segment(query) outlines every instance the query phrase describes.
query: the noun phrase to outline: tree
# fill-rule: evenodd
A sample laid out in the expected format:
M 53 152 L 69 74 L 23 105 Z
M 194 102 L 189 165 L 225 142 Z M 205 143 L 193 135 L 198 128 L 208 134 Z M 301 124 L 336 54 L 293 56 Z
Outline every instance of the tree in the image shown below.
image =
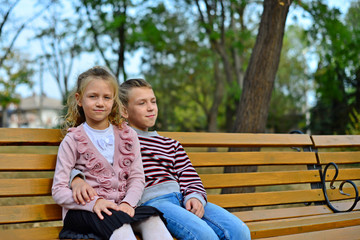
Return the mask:
M 209 131 L 217 131 L 217 125 L 216 123 L 219 105 L 223 102 L 226 106 L 226 122 L 227 130 L 230 131 L 233 123 L 235 110 L 235 103 L 240 93 L 237 89 L 242 89 L 243 85 L 244 70 L 244 63 L 247 56 L 244 50 L 246 45 L 249 40 L 250 32 L 246 27 L 244 23 L 244 12 L 247 5 L 247 1 L 225 1 L 221 0 L 203 1 L 195 0 L 199 16 L 200 25 L 206 32 L 210 45 L 210 49 L 218 55 L 216 61 L 217 66 L 213 66 L 219 71 L 215 71 L 215 76 L 216 85 L 213 104 L 211 110 L 212 114 L 209 120 Z M 221 68 L 223 72 L 221 76 L 219 73 Z
M 88 28 L 88 32 L 91 33 L 93 41 L 88 42 L 89 46 L 89 49 L 94 50 L 95 49 L 99 52 L 101 57 L 105 64 L 115 75 L 118 78 L 122 77 L 123 81 L 127 79 L 127 76 L 125 66 L 125 53 L 130 50 L 127 47 L 130 40 L 128 36 L 132 31 L 131 19 L 128 14 L 128 8 L 133 6 L 132 1 L 128 0 L 122 0 L 118 1 L 108 0 L 103 1 L 97 0 L 80 0 L 81 4 L 77 6 L 77 12 L 79 13 L 84 10 L 87 18 Z
M 54 7 L 50 9 L 48 16 L 44 17 L 44 21 L 50 24 L 42 29 L 38 29 L 38 33 L 36 37 L 40 42 L 41 47 L 43 54 L 39 58 L 40 63 L 44 65 L 45 68 L 55 80 L 57 84 L 62 97 L 63 102 L 65 102 L 70 91 L 69 80 L 74 67 L 74 60 L 80 57 L 80 56 L 84 51 L 82 44 L 84 40 L 81 35 L 83 22 L 80 18 L 75 20 L 73 15 L 71 19 L 62 17 L 59 7 L 62 9 L 62 5 L 54 5 Z
M 256 41 L 251 56 L 250 61 L 245 74 L 243 90 L 237 110 L 236 119 L 234 127 L 234 132 L 247 133 L 261 133 L 265 132 L 266 122 L 268 115 L 271 96 L 277 71 L 279 64 L 282 45 L 285 28 L 285 24 L 289 8 L 292 1 L 283 0 L 283 1 L 264 0 L 263 7 L 263 11 Z M 230 173 L 237 172 L 252 172 L 258 169 L 255 167 L 227 167 L 223 170 Z M 222 193 L 247 192 L 251 192 L 255 190 L 252 186 L 240 189 L 223 189 Z M 233 151 L 236 149 L 230 149 Z
M 300 129 L 305 131 L 307 122 L 306 115 L 308 111 L 308 100 L 309 92 L 311 89 L 310 72 L 306 57 L 307 45 L 306 34 L 304 29 L 298 25 L 291 25 L 287 27 L 284 37 L 279 66 L 274 84 L 269 110 L 269 114 L 266 127 L 269 131 L 277 133 L 286 133 L 296 129 Z
M 16 88 L 21 85 L 25 85 L 32 86 L 32 82 L 30 79 L 34 71 L 28 68 L 29 61 L 25 59 L 25 57 L 16 53 L 13 51 L 8 54 L 6 59 L 3 60 L 0 76 L 0 102 L 2 109 L 2 127 L 7 127 L 7 112 L 8 106 L 12 103 L 18 104 L 20 101 L 20 96 L 16 92 Z
M 203 40 L 196 34 L 197 26 L 191 23 L 186 15 L 186 7 L 178 2 L 176 6 L 172 6 L 172 10 L 168 9 L 164 3 L 159 4 L 148 8 L 144 15 L 139 18 L 137 32 L 139 40 L 140 46 L 144 50 L 143 63 L 143 71 L 147 79 L 153 86 L 156 91 L 160 111 L 157 123 L 157 127 L 168 130 L 184 130 L 188 131 L 201 130 L 207 130 L 209 120 L 211 113 L 211 107 L 213 100 L 213 92 L 215 92 L 215 86 L 213 78 L 214 74 L 214 58 L 212 53 L 203 42 Z
M 48 3 L 43 1 L 38 1 L 45 6 L 41 10 L 36 12 L 26 19 L 22 20 L 17 19 L 17 21 L 11 18 L 15 7 L 19 4 L 20 0 L 14 1 L 1 1 L 0 3 L 2 7 L 0 12 L 2 18 L 0 24 L 0 68 L 3 67 L 3 63 L 8 57 L 11 53 L 14 47 L 15 43 L 19 36 L 27 26 L 37 18 L 41 16 L 45 11 L 52 3 L 52 0 Z

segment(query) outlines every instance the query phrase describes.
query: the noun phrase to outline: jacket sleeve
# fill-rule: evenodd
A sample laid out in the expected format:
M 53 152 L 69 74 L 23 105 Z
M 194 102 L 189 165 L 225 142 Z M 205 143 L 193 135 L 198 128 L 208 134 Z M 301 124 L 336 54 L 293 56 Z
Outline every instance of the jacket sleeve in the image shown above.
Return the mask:
M 189 158 L 181 144 L 176 140 L 175 151 L 175 168 L 178 176 L 180 188 L 181 193 L 184 195 L 184 205 L 191 198 L 197 198 L 205 207 L 207 200 L 207 196 L 201 180 L 198 174 L 194 168 Z
M 98 197 L 97 197 L 91 202 L 84 205 L 80 205 L 75 202 L 72 195 L 72 191 L 69 186 L 69 182 L 71 171 L 74 167 L 77 159 L 76 142 L 67 134 L 59 146 L 55 171 L 52 188 L 52 196 L 55 202 L 61 206 L 67 209 L 77 209 L 82 210 L 93 211 L 93 208 Z
M 132 207 L 136 207 L 140 200 L 144 190 L 145 186 L 145 179 L 142 160 L 141 156 L 140 147 L 139 141 L 135 131 L 131 129 L 129 130 L 133 132 L 133 145 L 132 149 L 134 154 L 135 155 L 134 160 L 130 167 L 130 174 L 127 180 L 127 189 L 126 194 L 122 202 L 126 202 L 132 206 Z

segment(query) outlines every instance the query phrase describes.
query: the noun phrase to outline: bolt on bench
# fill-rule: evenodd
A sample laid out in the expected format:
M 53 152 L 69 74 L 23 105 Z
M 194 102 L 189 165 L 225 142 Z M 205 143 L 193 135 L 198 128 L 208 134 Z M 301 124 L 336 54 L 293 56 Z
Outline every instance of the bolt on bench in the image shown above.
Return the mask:
M 234 214 L 240 218 L 249 226 L 253 239 L 316 239 L 325 235 L 332 239 L 359 239 L 360 209 L 359 204 L 355 205 L 352 211 L 348 212 L 335 213 L 326 205 L 327 201 L 322 189 L 322 176 L 326 164 L 333 162 L 341 166 L 335 185 L 339 184 L 337 180 L 353 180 L 355 187 L 360 179 L 360 152 L 348 151 L 349 141 L 357 143 L 350 146 L 360 148 L 360 136 L 354 136 L 336 152 L 329 152 L 329 148 L 317 143 L 317 137 L 304 134 L 256 134 L 160 132 L 161 135 L 179 140 L 186 149 L 193 164 L 196 168 L 208 192 L 208 200 L 225 208 L 236 208 Z M 57 148 L 61 140 L 60 130 L 48 129 L 0 129 L 0 239 L 56 239 L 61 228 L 61 208 L 54 203 L 51 197 L 51 190 L 53 171 L 55 167 Z M 332 190 L 329 186 L 335 172 L 331 164 L 326 173 L 326 190 L 328 198 L 334 208 L 346 211 L 354 202 L 355 191 L 350 182 L 343 185 L 343 191 L 351 196 L 342 195 L 337 189 Z M 246 167 L 257 168 L 257 172 L 224 173 L 225 167 Z M 222 189 L 242 188 L 253 187 L 256 192 L 221 194 Z M 229 146 L 242 151 L 228 152 Z M 344 170 L 344 165 L 351 165 Z M 208 152 L 208 148 L 216 151 Z M 339 136 L 332 136 L 337 140 Z

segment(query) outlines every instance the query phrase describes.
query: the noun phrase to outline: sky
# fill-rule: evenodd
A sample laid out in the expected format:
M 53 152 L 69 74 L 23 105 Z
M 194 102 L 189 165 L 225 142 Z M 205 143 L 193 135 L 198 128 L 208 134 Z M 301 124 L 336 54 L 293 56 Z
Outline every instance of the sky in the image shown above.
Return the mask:
M 35 57 L 36 53 L 41 53 L 41 49 L 38 42 L 32 40 L 34 33 L 32 30 L 27 30 L 22 32 L 16 42 L 15 47 L 20 49 L 31 57 Z M 93 55 L 87 54 L 77 61 L 75 63 L 72 74 L 70 78 L 70 86 L 74 86 L 77 76 L 82 72 L 95 65 L 96 63 L 96 57 Z M 133 55 L 128 54 L 126 57 L 126 66 L 128 77 L 143 77 L 140 72 L 140 68 L 142 51 L 140 50 Z M 46 95 L 54 98 L 61 99 L 61 95 L 58 89 L 58 87 L 54 79 L 47 72 L 44 75 L 43 87 Z M 26 18 L 29 12 L 33 14 L 38 9 L 34 4 L 38 0 L 22 0 L 19 5 L 14 10 L 16 17 L 21 17 Z M 18 86 L 17 91 L 21 96 L 26 97 L 32 95 L 34 92 L 39 94 L 41 89 L 39 80 L 40 76 L 35 74 L 33 77 L 34 84 L 33 89 L 23 86 Z M 295 7 L 295 9 L 289 12 L 289 15 L 287 20 L 287 24 L 292 24 L 294 14 L 299 18 L 299 23 L 306 27 L 310 25 L 310 21 L 302 17 L 303 14 L 300 7 Z M 350 6 L 351 0 L 328 0 L 329 6 L 339 8 L 342 12 L 346 12 L 348 7 Z M 33 27 L 38 27 L 43 25 L 44 23 L 41 17 L 39 17 L 30 25 Z M 72 10 L 71 10 L 70 5 L 65 5 L 65 12 L 69 12 L 70 15 Z M 310 68 L 316 66 L 316 59 L 312 59 L 310 63 Z M 68 1 L 63 1 L 68 3 Z

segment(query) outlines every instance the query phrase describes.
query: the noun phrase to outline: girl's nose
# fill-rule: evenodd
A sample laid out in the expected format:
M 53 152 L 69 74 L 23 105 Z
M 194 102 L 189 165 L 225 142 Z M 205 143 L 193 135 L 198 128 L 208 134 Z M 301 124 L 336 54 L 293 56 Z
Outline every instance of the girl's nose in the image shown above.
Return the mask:
M 96 102 L 97 107 L 98 106 L 102 106 L 103 104 L 103 99 L 102 98 L 98 98 Z

